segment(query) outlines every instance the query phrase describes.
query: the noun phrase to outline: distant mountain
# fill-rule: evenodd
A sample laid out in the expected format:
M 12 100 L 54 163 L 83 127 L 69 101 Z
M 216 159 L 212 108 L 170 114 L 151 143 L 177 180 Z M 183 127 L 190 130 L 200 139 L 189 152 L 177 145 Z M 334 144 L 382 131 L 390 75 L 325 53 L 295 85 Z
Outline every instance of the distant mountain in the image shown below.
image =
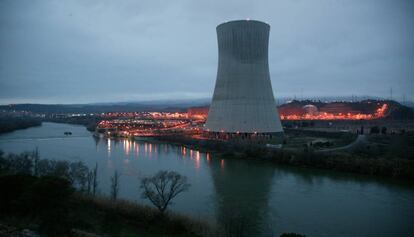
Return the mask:
M 43 113 L 47 114 L 51 113 L 56 114 L 63 113 L 61 114 L 72 113 L 94 113 L 117 112 L 131 112 L 154 111 L 185 111 L 188 107 L 208 105 L 209 100 L 201 99 L 199 100 L 182 100 L 160 101 L 131 102 L 105 103 L 83 104 L 64 104 L 66 105 L 58 104 L 18 104 L 4 105 L 0 106 L 0 111 L 26 111 L 34 113 Z
M 414 108 L 414 102 L 404 102 L 403 105 L 408 106 L 406 107 Z
M 110 102 L 90 103 L 84 105 L 131 105 L 135 104 L 146 105 L 157 105 L 184 106 L 191 106 L 196 105 L 194 106 L 209 104 L 211 100 L 210 98 L 202 98 L 198 99 L 194 99 L 170 100 L 159 100 L 139 101 L 130 101 L 114 102 Z

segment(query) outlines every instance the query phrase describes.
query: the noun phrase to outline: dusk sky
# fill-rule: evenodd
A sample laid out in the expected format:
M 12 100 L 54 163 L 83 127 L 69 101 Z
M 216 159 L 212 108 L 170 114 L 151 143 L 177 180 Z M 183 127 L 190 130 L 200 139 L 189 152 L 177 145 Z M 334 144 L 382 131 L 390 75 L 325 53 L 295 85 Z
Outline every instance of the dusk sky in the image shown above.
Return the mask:
M 405 93 L 406 100 L 414 100 L 414 0 L 325 0 L 243 1 L 239 0 L 223 1 L 182 1 L 134 0 L 112 1 L 70 0 L 66 1 L 38 0 L 0 0 L 0 104 L 15 103 L 79 103 L 212 98 L 217 69 L 217 52 L 216 25 L 226 21 L 249 18 L 266 22 L 271 25 L 269 52 L 270 74 L 276 98 L 294 96 L 302 93 L 304 97 L 366 95 L 388 97 L 391 86 L 396 100 L 400 100 Z

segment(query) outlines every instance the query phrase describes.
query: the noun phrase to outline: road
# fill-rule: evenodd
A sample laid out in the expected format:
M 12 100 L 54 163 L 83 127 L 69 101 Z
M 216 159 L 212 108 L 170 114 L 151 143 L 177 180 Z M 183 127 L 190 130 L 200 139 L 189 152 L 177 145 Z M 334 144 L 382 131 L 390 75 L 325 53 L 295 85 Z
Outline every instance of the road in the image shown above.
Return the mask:
M 357 146 L 363 145 L 367 143 L 366 136 L 364 135 L 358 135 L 358 137 L 351 143 L 345 146 L 333 148 L 326 149 L 315 151 L 316 152 L 326 152 L 339 151 L 351 149 Z

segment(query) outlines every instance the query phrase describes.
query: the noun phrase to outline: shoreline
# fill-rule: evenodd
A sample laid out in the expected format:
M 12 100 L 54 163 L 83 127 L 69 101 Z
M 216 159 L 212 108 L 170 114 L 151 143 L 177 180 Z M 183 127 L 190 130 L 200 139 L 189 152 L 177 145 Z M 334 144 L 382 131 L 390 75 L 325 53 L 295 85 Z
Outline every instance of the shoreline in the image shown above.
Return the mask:
M 22 130 L 30 128 L 42 126 L 43 121 L 35 119 L 18 119 L 2 120 L 1 118 L 0 123 L 0 135 L 10 133 L 15 131 Z
M 165 143 L 178 146 L 184 146 L 190 149 L 194 149 L 206 153 L 212 153 L 223 159 L 233 159 L 254 160 L 266 162 L 276 165 L 281 165 L 289 167 L 298 167 L 308 169 L 313 169 L 324 170 L 336 173 L 356 174 L 371 177 L 376 177 L 401 180 L 410 181 L 414 180 L 414 160 L 409 159 L 391 158 L 376 157 L 371 155 L 366 156 L 353 154 L 349 151 L 341 149 L 331 151 L 315 150 L 311 148 L 294 149 L 290 148 L 271 149 L 259 144 L 245 143 L 234 143 L 222 141 L 208 140 L 199 140 L 183 136 L 165 136 L 161 137 L 155 137 L 147 141 L 152 142 Z M 78 123 L 69 123 L 61 121 L 48 121 L 46 122 L 62 123 L 72 125 L 82 125 L 89 131 L 86 124 Z M 141 139 L 131 138 L 123 138 L 126 139 L 133 139 L 138 141 Z
M 414 160 L 394 158 L 390 159 L 370 157 L 363 157 L 339 150 L 338 151 L 322 152 L 310 149 L 296 150 L 297 151 L 282 149 L 271 149 L 257 145 L 234 144 L 221 141 L 209 141 L 196 140 L 183 137 L 158 137 L 155 141 L 181 146 L 207 153 L 212 153 L 223 159 L 235 159 L 254 160 L 266 162 L 277 165 L 282 165 L 292 167 L 309 168 L 329 171 L 337 173 L 342 173 L 364 175 L 370 177 L 375 177 L 410 181 L 414 180 Z

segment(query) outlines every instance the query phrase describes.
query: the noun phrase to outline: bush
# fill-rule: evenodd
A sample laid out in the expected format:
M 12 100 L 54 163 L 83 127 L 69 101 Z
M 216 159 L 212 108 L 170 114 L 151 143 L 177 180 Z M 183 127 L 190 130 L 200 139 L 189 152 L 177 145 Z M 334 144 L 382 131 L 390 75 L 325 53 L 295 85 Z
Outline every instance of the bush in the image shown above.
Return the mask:
M 71 230 L 70 219 L 67 214 L 69 207 L 69 199 L 74 191 L 69 181 L 61 178 L 53 177 L 37 177 L 25 175 L 8 175 L 6 176 L 0 176 L 0 190 L 3 190 L 5 194 L 0 196 L 0 216 L 9 218 L 14 216 L 21 221 L 25 221 L 38 224 L 40 232 L 48 236 L 65 236 Z
M 375 127 L 371 127 L 370 132 L 370 134 L 379 134 L 380 132 L 380 128 L 377 126 L 373 126 Z
M 295 233 L 284 233 L 279 237 L 305 237 L 307 236 L 303 235 Z
M 37 150 L 32 152 L 24 152 L 20 154 L 8 154 L 7 156 L 0 150 L 0 174 L 21 174 L 37 176 L 52 176 L 62 178 L 70 182 L 74 187 L 78 188 L 82 191 L 85 191 L 88 179 L 89 169 L 83 162 L 73 162 L 52 160 L 44 159 L 40 159 Z
M 31 186 L 36 182 L 36 178 L 32 176 L 26 175 L 12 175 L 8 176 L 0 176 L 0 190 L 2 190 L 2 194 L 0 196 L 0 213 L 3 215 L 7 215 L 15 212 L 22 209 L 24 210 L 25 208 L 20 206 L 21 204 L 19 200 L 22 194 Z

